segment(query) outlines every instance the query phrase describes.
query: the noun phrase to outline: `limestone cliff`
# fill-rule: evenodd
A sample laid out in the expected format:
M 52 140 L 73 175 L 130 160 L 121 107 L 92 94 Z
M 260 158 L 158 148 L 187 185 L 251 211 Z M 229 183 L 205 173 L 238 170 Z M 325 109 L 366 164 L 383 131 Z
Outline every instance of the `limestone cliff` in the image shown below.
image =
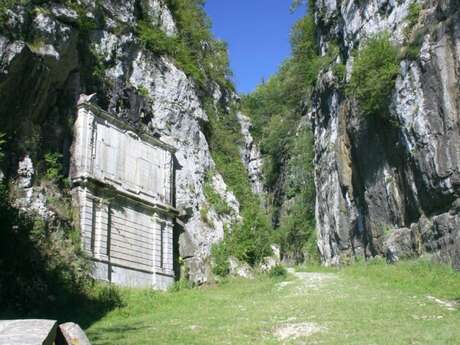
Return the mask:
M 214 95 L 212 108 L 218 105 L 227 110 L 234 106 L 236 99 L 231 90 L 209 81 L 201 87 L 181 69 L 173 58 L 156 50 L 149 49 L 138 33 L 138 22 L 148 20 L 150 25 L 162 31 L 155 39 L 174 38 L 180 31 L 168 6 L 163 0 L 81 1 L 21 1 L 1 9 L 0 60 L 0 129 L 7 135 L 6 160 L 2 168 L 7 178 L 14 180 L 24 175 L 30 180 L 25 187 L 36 189 L 28 192 L 30 197 L 21 204 L 26 208 L 33 208 L 32 194 L 40 201 L 37 207 L 46 207 L 46 190 L 38 190 L 35 170 L 42 170 L 43 156 L 48 152 L 62 152 L 66 175 L 70 162 L 69 150 L 72 143 L 72 124 L 75 119 L 75 106 L 80 95 L 96 93 L 94 102 L 103 109 L 118 116 L 131 124 L 149 131 L 176 148 L 176 207 L 183 211 L 179 254 L 185 262 L 189 278 L 199 284 L 209 279 L 209 259 L 211 246 L 223 238 L 224 228 L 239 218 L 239 203 L 227 187 L 222 177 L 215 172 L 209 183 L 233 211 L 220 216 L 210 204 L 206 222 L 199 211 L 207 203 L 204 193 L 204 186 L 210 171 L 216 171 L 205 133 L 209 125 L 208 113 L 204 107 L 201 95 L 204 89 L 209 95 Z M 202 42 L 203 49 L 209 48 L 206 42 Z
M 318 234 L 318 243 L 322 259 L 327 264 L 345 263 L 353 256 L 370 256 L 386 254 L 390 261 L 400 257 L 430 253 L 442 260 L 460 268 L 460 217 L 459 200 L 460 158 L 459 105 L 460 43 L 460 2 L 456 0 L 417 1 L 421 9 L 411 24 L 408 18 L 413 1 L 373 0 L 366 1 L 348 0 L 317 0 L 314 8 L 317 36 L 322 54 L 326 54 L 333 42 L 339 45 L 340 51 L 337 63 L 344 62 L 349 80 L 353 64 L 353 49 L 359 47 L 363 40 L 379 32 L 387 31 L 392 41 L 404 47 L 410 39 L 410 24 L 421 38 L 420 51 L 415 57 L 402 59 L 399 74 L 395 83 L 389 111 L 389 125 L 384 126 L 377 121 L 371 121 L 358 115 L 357 105 L 344 91 L 332 69 L 323 70 L 314 93 L 311 117 L 315 130 L 316 170 L 316 219 Z
M 241 157 L 245 165 L 248 172 L 252 187 L 253 192 L 257 194 L 262 194 L 264 190 L 263 186 L 262 175 L 262 159 L 260 151 L 258 146 L 250 132 L 251 125 L 251 121 L 247 116 L 240 112 L 238 112 L 237 116 L 241 127 L 241 131 L 244 139 L 244 143 L 241 148 Z

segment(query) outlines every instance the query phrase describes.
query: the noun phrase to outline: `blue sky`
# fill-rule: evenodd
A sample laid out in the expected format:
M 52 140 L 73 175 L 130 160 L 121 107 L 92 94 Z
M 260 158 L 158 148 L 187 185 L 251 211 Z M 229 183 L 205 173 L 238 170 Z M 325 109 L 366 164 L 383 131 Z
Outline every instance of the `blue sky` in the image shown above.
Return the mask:
M 305 8 L 300 8 L 292 15 L 289 10 L 291 0 L 207 0 L 205 8 L 213 23 L 213 31 L 216 37 L 225 41 L 229 44 L 230 58 L 231 65 L 234 75 L 233 79 L 239 92 L 246 93 L 254 90 L 264 77 L 266 79 L 271 75 L 276 72 L 280 64 L 290 55 L 289 32 L 294 23 L 305 14 Z

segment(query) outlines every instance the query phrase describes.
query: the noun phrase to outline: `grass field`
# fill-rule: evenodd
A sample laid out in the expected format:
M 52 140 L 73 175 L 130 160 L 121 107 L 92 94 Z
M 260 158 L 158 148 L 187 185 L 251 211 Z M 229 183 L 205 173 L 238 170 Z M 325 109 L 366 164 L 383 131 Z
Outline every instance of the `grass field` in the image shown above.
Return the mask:
M 304 267 L 292 271 L 285 281 L 264 276 L 251 280 L 231 280 L 214 287 L 181 290 L 177 292 L 158 293 L 144 290 L 122 290 L 125 307 L 114 310 L 86 330 L 94 345 L 204 344 L 348 344 L 377 345 L 460 344 L 460 310 L 456 304 L 460 299 L 460 274 L 444 267 L 421 262 L 406 262 L 392 267 L 379 262 L 372 264 L 359 264 L 339 270 L 320 270 Z

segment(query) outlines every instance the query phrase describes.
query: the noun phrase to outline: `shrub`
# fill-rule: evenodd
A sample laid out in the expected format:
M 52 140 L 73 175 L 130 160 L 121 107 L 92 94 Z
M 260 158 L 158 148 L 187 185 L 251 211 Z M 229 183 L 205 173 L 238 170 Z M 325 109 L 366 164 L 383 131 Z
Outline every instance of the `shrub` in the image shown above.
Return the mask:
M 41 219 L 21 212 L 12 206 L 9 199 L 9 192 L 6 184 L 1 183 L 0 208 L 0 222 L 2 226 L 0 233 L 0 270 L 2 274 L 0 278 L 0 298 L 5 304 L 1 306 L 7 310 L 15 310 L 26 313 L 43 307 L 49 303 L 48 296 L 60 297 L 58 296 L 68 293 L 79 295 L 89 280 L 89 271 L 84 260 L 76 253 L 80 252 L 68 240 L 60 238 L 60 234 L 52 226 Z M 20 252 L 20 261 L 17 257 Z
M 425 31 L 423 28 L 422 30 L 418 31 L 414 34 L 412 38 L 409 42 L 404 48 L 403 46 L 401 57 L 405 59 L 414 60 L 418 59 L 422 45 L 423 45 L 425 35 Z
M 212 222 L 210 218 L 209 217 L 209 211 L 208 207 L 204 206 L 201 206 L 200 211 L 200 218 L 202 222 L 211 226 L 212 226 Z
M 213 259 L 213 265 L 212 269 L 214 274 L 218 276 L 223 277 L 227 276 L 230 272 L 230 268 L 228 259 L 229 255 L 227 246 L 225 242 L 213 245 L 211 252 Z
M 405 34 L 406 38 L 409 38 L 410 34 L 411 34 L 413 29 L 417 24 L 419 20 L 422 7 L 420 4 L 414 1 L 409 5 L 408 12 L 406 19 L 408 23 L 407 27 L 405 29 Z
M 116 308 L 121 308 L 125 306 L 125 304 L 121 296 L 120 288 L 112 284 L 97 284 L 95 290 L 98 302 L 104 309 L 109 310 Z
M 86 322 L 99 317 L 110 309 L 123 306 L 123 301 L 119 290 L 112 285 L 96 284 L 90 276 L 91 266 L 81 249 L 79 243 L 72 238 L 76 232 L 67 221 L 62 222 L 56 217 L 50 223 L 40 218 L 17 209 L 11 204 L 7 183 L 0 183 L 0 222 L 2 229 L 0 236 L 0 297 L 2 304 L 0 311 L 0 319 L 32 317 L 37 318 L 55 318 L 63 321 L 71 319 L 89 326 Z
M 367 40 L 361 49 L 356 53 L 350 82 L 348 86 L 348 93 L 357 99 L 362 114 L 368 116 L 385 116 L 390 102 L 395 80 L 399 72 L 399 63 L 398 50 L 396 46 L 392 44 L 387 33 L 383 33 L 375 36 Z
M 31 0 L 1 0 L 0 3 L 0 27 L 2 27 L 7 19 L 7 14 L 8 10 L 12 10 L 15 5 L 26 5 L 31 2 L 29 1 Z
M 206 132 L 212 155 L 217 169 L 223 177 L 230 191 L 234 193 L 240 203 L 240 213 L 243 219 L 242 224 L 235 224 L 232 229 L 227 235 L 224 244 L 229 255 L 234 255 L 239 259 L 253 265 L 261 260 L 266 253 L 270 254 L 271 232 L 271 227 L 262 209 L 260 199 L 252 193 L 251 186 L 246 168 L 241 161 L 238 143 L 242 142 L 240 127 L 234 110 L 227 114 L 220 104 L 215 108 L 211 101 L 207 101 L 205 105 L 209 120 L 209 127 Z
M 336 63 L 338 64 L 334 64 L 333 69 L 334 74 L 337 79 L 339 82 L 343 82 L 345 81 L 346 73 L 346 66 L 342 63 Z
M 285 267 L 281 265 L 275 265 L 269 272 L 269 276 L 273 278 L 286 278 L 288 273 Z
M 58 153 L 49 153 L 45 154 L 44 159 L 46 167 L 45 176 L 48 180 L 56 182 L 59 182 L 64 178 L 63 173 L 63 166 L 61 162 L 62 156 L 62 154 Z
M 262 261 L 264 257 L 270 256 L 272 252 L 271 248 L 272 238 L 271 228 L 265 215 L 260 210 L 260 206 L 256 204 L 252 207 L 244 209 L 242 213 L 243 222 L 234 226 L 231 233 L 227 238 L 226 243 L 229 247 L 229 252 L 239 260 L 244 261 L 253 266 Z
M 283 254 L 293 259 L 298 264 L 305 260 L 304 253 L 308 253 L 309 258 L 317 258 L 314 212 L 314 208 L 311 204 L 311 199 L 309 203 L 302 199 L 302 196 L 298 196 L 293 199 L 292 204 L 281 218 L 278 233 Z
M 202 86 L 205 84 L 206 76 L 201 70 L 194 54 L 180 38 L 167 36 L 159 27 L 153 26 L 149 21 L 139 21 L 136 30 L 138 37 L 148 50 L 159 55 L 167 55 L 175 59 L 179 68 L 183 70 L 186 75 L 193 78 L 198 84 Z
M 139 38 L 144 44 L 147 49 L 159 55 L 163 54 L 168 55 L 175 56 L 180 48 L 179 47 L 180 42 L 174 37 L 168 37 L 159 27 L 153 26 L 150 22 L 144 21 L 138 21 L 136 30 Z
M 204 1 L 200 0 L 167 0 L 168 7 L 171 11 L 178 28 L 178 37 L 176 38 L 177 46 L 176 44 L 177 51 L 172 55 L 176 60 L 180 67 L 189 76 L 193 78 L 200 88 L 206 93 L 207 86 L 207 81 L 213 81 L 225 88 L 234 90 L 233 85 L 229 79 L 231 75 L 226 44 L 213 38 L 210 29 L 210 22 L 204 9 Z
M 144 86 L 142 85 L 138 87 L 138 91 L 140 96 L 144 97 L 148 97 L 149 93 L 148 89 Z
M 290 119 L 283 118 L 282 116 L 272 116 L 266 127 L 263 139 L 261 143 L 261 151 L 266 156 L 263 167 L 264 176 L 266 185 L 271 186 L 275 185 L 280 173 L 280 169 L 284 159 L 286 156 L 286 152 L 292 139 L 295 127 Z
M 297 22 L 294 26 L 292 30 L 290 39 L 292 48 L 293 57 L 298 65 L 302 66 L 305 70 L 303 78 L 308 84 L 313 85 L 319 71 L 317 60 L 318 60 L 318 56 L 315 33 L 316 35 L 316 29 L 314 19 L 312 16 L 308 15 Z
M 314 216 L 315 191 L 313 169 L 313 142 L 311 134 L 308 130 L 299 128 L 312 89 L 315 85 L 320 70 L 335 62 L 340 52 L 339 45 L 333 42 L 329 45 L 328 53 L 323 57 L 319 57 L 316 39 L 316 30 L 313 17 L 307 15 L 294 26 L 291 36 L 293 56 L 283 64 L 277 74 L 261 85 L 253 93 L 243 97 L 243 108 L 251 118 L 253 126 L 251 132 L 259 143 L 264 160 L 263 170 L 264 182 L 269 193 L 268 202 L 273 211 L 272 221 L 276 228 L 273 240 L 281 245 L 282 253 L 301 258 L 306 249 L 312 256 L 316 254 L 314 243 L 316 242 Z M 344 64 L 333 66 L 337 79 L 344 79 L 345 73 Z M 280 218 L 281 208 L 286 212 Z

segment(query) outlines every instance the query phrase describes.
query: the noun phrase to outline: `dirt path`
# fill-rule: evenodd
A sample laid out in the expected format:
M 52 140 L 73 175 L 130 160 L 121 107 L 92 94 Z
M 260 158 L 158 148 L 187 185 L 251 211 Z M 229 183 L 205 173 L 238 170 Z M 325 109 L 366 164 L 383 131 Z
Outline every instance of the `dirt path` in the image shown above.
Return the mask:
M 317 291 L 338 279 L 337 274 L 333 273 L 307 272 L 297 272 L 292 268 L 288 268 L 288 272 L 297 279 L 288 281 L 281 282 L 277 284 L 277 288 L 280 290 L 290 287 L 294 287 L 293 291 L 299 296 L 304 295 L 306 291 Z M 280 325 L 274 330 L 274 336 L 283 343 L 300 338 L 305 338 L 326 330 L 327 330 L 327 327 L 314 322 L 304 322 L 296 323 L 294 318 Z

